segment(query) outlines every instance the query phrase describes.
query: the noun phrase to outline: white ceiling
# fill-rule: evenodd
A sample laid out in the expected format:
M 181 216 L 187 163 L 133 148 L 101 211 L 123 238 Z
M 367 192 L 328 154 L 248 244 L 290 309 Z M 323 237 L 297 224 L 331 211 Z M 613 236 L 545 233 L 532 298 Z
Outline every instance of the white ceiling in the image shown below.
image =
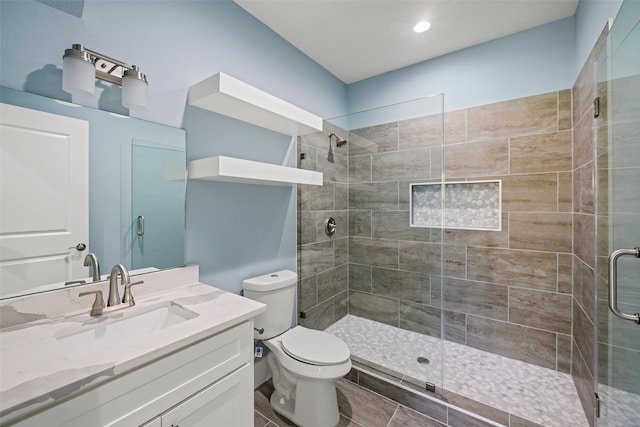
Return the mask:
M 373 76 L 440 56 L 445 54 L 574 15 L 579 0 L 233 0 L 239 5 L 344 82 L 351 83 Z M 420 20 L 429 20 L 433 26 L 427 32 L 419 34 L 412 32 L 413 25 Z

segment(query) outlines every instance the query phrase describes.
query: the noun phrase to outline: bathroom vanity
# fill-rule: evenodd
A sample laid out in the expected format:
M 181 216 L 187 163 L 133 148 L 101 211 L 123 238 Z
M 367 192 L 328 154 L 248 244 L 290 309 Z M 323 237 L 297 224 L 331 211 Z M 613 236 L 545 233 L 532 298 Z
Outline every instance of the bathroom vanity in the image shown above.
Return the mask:
M 86 286 L 2 301 L 0 312 L 3 328 L 0 334 L 0 424 L 8 426 L 130 426 L 175 427 L 220 425 L 251 426 L 253 422 L 253 318 L 265 310 L 263 304 L 198 282 L 198 267 L 186 267 L 137 276 L 145 283 L 133 286 L 136 306 L 94 317 L 88 315 L 94 297 L 77 295 L 92 288 L 107 291 L 107 284 L 103 282 Z

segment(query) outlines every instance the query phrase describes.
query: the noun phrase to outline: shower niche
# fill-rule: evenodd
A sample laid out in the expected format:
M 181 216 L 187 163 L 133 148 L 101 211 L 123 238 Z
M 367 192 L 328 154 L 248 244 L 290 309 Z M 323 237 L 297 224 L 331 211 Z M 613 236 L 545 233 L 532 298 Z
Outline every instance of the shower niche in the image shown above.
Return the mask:
M 420 227 L 477 230 L 494 231 L 501 231 L 502 202 L 502 180 L 487 180 L 485 181 L 464 181 L 440 183 L 412 183 L 409 188 L 410 198 L 411 227 Z

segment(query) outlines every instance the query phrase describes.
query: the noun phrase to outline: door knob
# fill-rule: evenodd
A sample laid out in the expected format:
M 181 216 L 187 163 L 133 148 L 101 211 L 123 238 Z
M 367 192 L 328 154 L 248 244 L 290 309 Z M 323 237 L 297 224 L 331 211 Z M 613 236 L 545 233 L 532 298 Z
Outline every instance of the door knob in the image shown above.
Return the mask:
M 69 247 L 69 249 L 75 249 L 81 252 L 84 251 L 87 247 L 85 243 L 78 243 L 77 245 L 73 247 Z

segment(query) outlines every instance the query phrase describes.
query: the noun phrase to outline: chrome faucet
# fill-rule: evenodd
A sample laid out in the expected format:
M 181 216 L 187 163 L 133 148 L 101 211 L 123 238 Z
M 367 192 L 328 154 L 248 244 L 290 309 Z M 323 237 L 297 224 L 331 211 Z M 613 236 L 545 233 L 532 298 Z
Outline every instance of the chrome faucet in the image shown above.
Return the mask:
M 100 268 L 99 262 L 97 256 L 93 253 L 88 253 L 84 260 L 84 267 L 91 267 L 92 273 L 92 279 L 95 283 L 95 281 L 100 281 L 101 277 Z
M 129 273 L 125 266 L 121 264 L 117 264 L 112 268 L 109 280 L 109 291 L 107 308 L 105 308 L 102 290 L 97 290 L 82 292 L 78 294 L 79 297 L 95 294 L 95 300 L 91 308 L 90 315 L 96 316 L 134 306 L 135 302 L 131 290 L 132 286 L 144 283 L 142 280 L 131 282 Z M 118 277 L 121 277 L 121 283 L 125 286 L 122 302 L 120 300 L 118 289 Z
M 118 290 L 118 276 L 120 276 L 122 284 L 126 287 L 130 284 L 130 277 L 128 272 L 125 266 L 121 264 L 116 264 L 112 269 L 110 275 L 110 281 L 108 301 L 107 306 L 115 306 L 121 304 L 120 298 Z

